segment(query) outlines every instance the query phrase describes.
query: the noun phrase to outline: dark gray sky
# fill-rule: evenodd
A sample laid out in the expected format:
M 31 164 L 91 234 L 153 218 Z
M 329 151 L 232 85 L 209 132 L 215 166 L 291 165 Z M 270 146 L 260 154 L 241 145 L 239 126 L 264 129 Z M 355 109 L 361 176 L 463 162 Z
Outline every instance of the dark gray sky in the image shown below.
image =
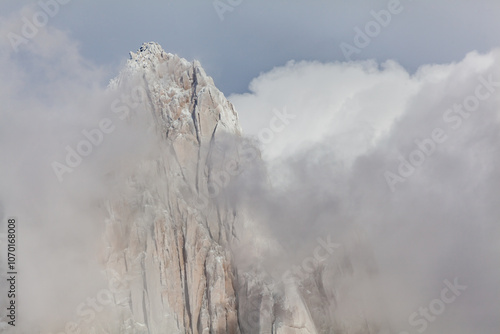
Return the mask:
M 70 0 L 48 24 L 67 31 L 73 38 L 80 42 L 81 52 L 88 59 L 100 65 L 111 65 L 110 77 L 114 76 L 115 66 L 128 55 L 128 51 L 135 51 L 143 42 L 155 41 L 161 44 L 166 51 L 177 54 L 190 60 L 199 59 L 209 75 L 213 77 L 219 88 L 227 95 L 246 92 L 250 81 L 260 73 L 285 64 L 289 60 L 318 60 L 324 62 L 341 61 L 345 60 L 340 48 L 342 42 L 353 44 L 355 26 L 364 29 L 365 24 L 374 19 L 369 12 L 387 9 L 389 0 L 362 1 L 332 0 L 242 0 L 240 4 L 222 14 L 223 21 L 215 10 L 213 1 L 175 0 L 136 1 L 128 0 L 99 1 L 95 0 Z M 421 64 L 444 63 L 461 60 L 466 53 L 473 50 L 487 52 L 500 44 L 500 19 L 500 2 L 493 0 L 468 1 L 464 0 L 401 0 L 401 13 L 392 16 L 391 22 L 357 55 L 353 59 L 375 59 L 380 62 L 389 59 L 395 59 L 412 73 Z M 24 5 L 37 2 L 22 0 L 18 1 L 2 1 L 0 9 L 1 16 L 9 16 Z

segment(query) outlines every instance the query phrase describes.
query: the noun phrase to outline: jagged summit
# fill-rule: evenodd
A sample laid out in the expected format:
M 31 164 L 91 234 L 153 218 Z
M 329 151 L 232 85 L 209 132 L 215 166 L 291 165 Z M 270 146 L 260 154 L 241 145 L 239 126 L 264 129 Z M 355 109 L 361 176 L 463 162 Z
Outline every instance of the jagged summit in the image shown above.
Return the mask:
M 198 60 L 192 62 L 173 54 L 165 52 L 159 44 L 154 42 L 149 42 L 143 44 L 136 53 L 130 51 L 130 58 L 118 77 L 111 82 L 110 86 L 116 88 L 128 82 L 138 82 L 144 84 L 145 88 L 149 93 L 151 105 L 155 113 L 160 119 L 165 131 L 172 132 L 181 129 L 185 131 L 191 129 L 191 133 L 196 136 L 198 141 L 207 136 L 211 137 L 215 130 L 240 135 L 241 131 L 237 114 L 234 107 L 216 87 L 211 77 L 206 74 Z M 215 127 L 216 123 L 220 124 Z
M 233 207 L 211 200 L 208 194 L 211 181 L 229 160 L 238 162 L 238 153 L 235 148 L 231 157 L 226 150 L 220 158 L 215 144 L 228 138 L 238 138 L 241 131 L 234 107 L 215 86 L 198 61 L 190 62 L 176 55 L 165 52 L 159 44 L 152 42 L 142 45 L 136 53 L 132 52 L 124 68 L 110 84 L 110 88 L 126 94 L 138 86 L 145 91 L 146 99 L 139 111 L 153 115 L 154 126 L 159 136 L 157 154 L 144 161 L 138 161 L 124 192 L 124 198 L 107 204 L 109 210 L 106 237 L 109 242 L 106 267 L 110 277 L 117 277 L 127 283 L 117 298 L 119 305 L 102 321 L 95 324 L 98 333 L 144 334 L 149 333 L 195 334 L 210 333 L 241 333 L 238 323 L 236 294 L 237 282 L 229 246 L 233 238 L 236 215 Z
M 129 52 L 130 60 L 131 61 L 136 63 L 146 69 L 150 65 L 158 65 L 161 60 L 166 61 L 172 61 L 176 63 L 181 64 L 185 67 L 192 65 L 189 61 L 174 54 L 166 52 L 161 46 L 161 45 L 155 42 L 148 42 L 143 44 L 136 52 Z
M 143 43 L 144 44 L 140 47 L 139 52 L 148 52 L 154 54 L 160 54 L 165 53 L 165 52 L 161 46 L 161 45 L 153 41 L 149 42 Z
M 348 251 L 332 254 L 332 266 L 317 271 L 298 282 L 292 280 L 284 284 L 258 270 L 249 269 L 236 263 L 234 250 L 244 248 L 245 256 L 259 262 L 258 250 L 252 245 L 260 236 L 258 229 L 252 227 L 250 214 L 239 210 L 238 203 L 226 197 L 216 198 L 217 193 L 247 168 L 249 147 L 239 145 L 241 131 L 237 114 L 233 106 L 216 87 L 197 61 L 190 62 L 178 56 L 164 51 L 158 43 L 150 42 L 142 45 L 136 53 L 132 52 L 124 68 L 110 86 L 123 94 L 129 93 L 131 87 L 139 86 L 147 93 L 140 112 L 153 115 L 154 127 L 158 136 L 158 147 L 143 160 L 134 162 L 120 198 L 107 201 L 108 218 L 106 222 L 106 253 L 103 257 L 109 280 L 124 282 L 114 294 L 115 304 L 99 314 L 82 332 L 134 334 L 255 334 L 259 333 L 286 334 L 309 334 L 332 333 L 355 334 L 380 332 L 355 309 L 353 318 L 346 318 L 341 300 L 348 298 L 344 288 L 353 277 L 364 279 L 364 272 Z M 239 240 L 251 240 L 247 246 Z

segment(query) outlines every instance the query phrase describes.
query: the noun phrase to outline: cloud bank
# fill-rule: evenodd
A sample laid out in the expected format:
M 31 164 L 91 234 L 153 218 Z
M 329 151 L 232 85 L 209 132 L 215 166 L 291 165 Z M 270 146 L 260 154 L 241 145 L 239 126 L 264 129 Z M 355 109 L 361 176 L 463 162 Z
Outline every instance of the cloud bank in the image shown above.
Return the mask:
M 470 53 L 459 63 L 422 66 L 413 76 L 392 60 L 380 64 L 370 61 L 342 63 L 292 62 L 263 74 L 251 82 L 248 94 L 230 96 L 240 115 L 242 126 L 248 133 L 260 139 L 264 157 L 270 172 L 259 189 L 254 182 L 243 182 L 239 190 L 242 201 L 256 219 L 266 226 L 289 254 L 282 259 L 290 265 L 297 264 L 314 249 L 314 240 L 319 236 L 331 235 L 333 240 L 343 243 L 345 232 L 360 229 L 366 234 L 378 267 L 380 299 L 367 299 L 366 309 L 384 309 L 394 331 L 437 333 L 495 333 L 500 327 L 498 320 L 500 289 L 497 284 L 500 274 L 497 264 L 500 250 L 498 225 L 500 192 L 497 186 L 500 175 L 498 169 L 500 146 L 499 136 L 500 96 L 500 50 L 496 49 L 486 54 Z M 437 302 L 446 280 L 455 280 L 468 288 L 443 311 L 439 309 L 441 302 Z M 262 128 L 269 128 L 274 111 L 284 109 L 295 118 L 269 141 L 262 133 Z M 430 308 L 440 314 L 424 314 Z M 362 291 L 363 286 L 354 284 L 353 289 Z
M 368 300 L 369 309 L 383 306 L 395 330 L 417 332 L 420 327 L 408 322 L 411 315 L 440 297 L 446 280 L 453 283 L 455 278 L 468 288 L 434 320 L 430 321 L 425 333 L 497 333 L 500 326 L 498 316 L 500 295 L 498 262 L 499 252 L 499 162 L 500 50 L 494 50 L 486 54 L 470 53 L 462 61 L 450 64 L 422 66 L 413 76 L 392 60 L 379 65 L 372 61 L 341 63 L 293 62 L 264 74 L 252 81 L 249 94 L 230 96 L 240 113 L 242 126 L 248 134 L 257 136 L 271 126 L 277 110 L 294 116 L 281 128 L 262 147 L 268 173 L 252 174 L 251 182 L 236 184 L 241 207 L 252 210 L 256 219 L 289 255 L 281 258 L 287 265 L 311 252 L 317 237 L 329 234 L 339 242 L 355 228 L 365 231 L 378 267 L 381 300 Z M 78 44 L 60 31 L 46 28 L 16 54 L 3 39 L 0 51 L 0 95 L 2 102 L 0 117 L 0 198 L 3 225 L 7 216 L 16 216 L 20 222 L 20 276 L 22 313 L 30 326 L 48 328 L 72 318 L 79 303 L 106 285 L 98 260 L 105 210 L 98 205 L 105 199 L 117 196 L 120 178 L 109 178 L 114 174 L 126 173 L 126 164 L 150 152 L 144 149 L 151 146 L 144 126 L 123 122 L 112 110 L 113 101 L 122 97 L 106 91 L 107 71 L 88 62 L 80 55 Z M 53 161 L 64 162 L 68 155 L 67 145 L 76 150 L 85 135 L 83 131 L 96 129 L 105 117 L 116 127 L 60 182 L 53 168 Z M 17 20 L 2 19 L 0 30 L 3 36 L 12 30 Z M 387 178 L 387 171 L 398 177 L 396 183 Z M 363 291 L 364 286 L 353 284 L 351 289 Z
M 0 115 L 0 211 L 2 280 L 0 286 L 2 293 L 0 315 L 4 320 L 7 282 L 4 278 L 7 246 L 5 236 L 8 217 L 16 217 L 18 224 L 17 262 L 18 266 L 18 320 L 15 333 L 64 329 L 60 325 L 75 318 L 77 306 L 108 286 L 99 261 L 104 251 L 102 239 L 106 214 L 104 200 L 118 197 L 121 173 L 127 174 L 127 167 L 148 153 L 145 147 L 154 147 L 148 134 L 148 126 L 137 116 L 132 123 L 123 113 L 128 111 L 143 114 L 138 106 L 134 109 L 128 105 L 135 99 L 133 91 L 114 92 L 107 89 L 109 78 L 107 69 L 98 67 L 87 61 L 80 54 L 79 45 L 63 32 L 47 26 L 40 29 L 35 37 L 20 46 L 16 53 L 8 39 L 0 39 L 0 96 L 2 103 Z M 14 17 L 0 19 L 0 36 L 7 36 L 9 32 L 18 31 L 19 19 Z M 25 7 L 23 14 L 29 17 L 37 8 Z

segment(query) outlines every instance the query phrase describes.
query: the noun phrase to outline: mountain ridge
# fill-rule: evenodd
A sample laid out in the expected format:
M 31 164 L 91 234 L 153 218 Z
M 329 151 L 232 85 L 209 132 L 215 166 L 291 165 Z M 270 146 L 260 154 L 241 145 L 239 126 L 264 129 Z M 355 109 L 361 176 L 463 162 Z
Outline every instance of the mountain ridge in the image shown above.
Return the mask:
M 345 248 L 333 256 L 330 262 L 347 263 L 347 267 L 318 265 L 307 277 L 282 281 L 271 276 L 259 264 L 261 256 L 267 256 L 255 244 L 259 239 L 279 250 L 279 244 L 259 230 L 259 224 L 252 222 L 251 212 L 242 211 L 238 203 L 224 195 L 224 187 L 239 177 L 242 166 L 250 161 L 245 158 L 245 146 L 254 150 L 252 158 L 258 163 L 259 151 L 245 141 L 235 108 L 216 87 L 199 62 L 191 62 L 164 51 L 158 43 L 144 43 L 136 53 L 132 52 L 126 66 L 110 84 L 110 89 L 126 91 L 138 85 L 147 93 L 139 112 L 151 114 L 159 138 L 157 155 L 143 161 L 137 161 L 121 199 L 106 203 L 109 217 L 106 222 L 107 249 L 104 261 L 108 278 L 129 282 L 116 296 L 117 304 L 100 315 L 92 325 L 98 333 L 240 333 L 306 334 L 333 333 L 358 334 L 367 332 L 366 322 L 359 325 L 337 319 L 338 301 L 344 293 L 337 291 L 353 273 L 353 267 Z M 234 251 L 243 247 L 245 256 L 258 263 L 247 267 L 236 262 Z M 229 165 L 239 166 L 225 175 L 221 183 L 216 182 Z M 376 326 L 370 326 L 370 332 L 375 333 Z M 334 277 L 334 282 L 324 281 Z

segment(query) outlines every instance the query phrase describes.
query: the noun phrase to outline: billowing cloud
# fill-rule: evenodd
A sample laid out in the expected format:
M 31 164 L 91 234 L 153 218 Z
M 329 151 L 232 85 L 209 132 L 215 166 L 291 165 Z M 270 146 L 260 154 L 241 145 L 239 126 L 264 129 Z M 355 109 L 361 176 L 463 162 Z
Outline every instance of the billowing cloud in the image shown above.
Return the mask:
M 363 230 L 367 237 L 377 263 L 381 299 L 368 299 L 366 309 L 377 310 L 384 308 L 396 334 L 400 331 L 435 333 L 495 333 L 500 325 L 497 319 L 500 291 L 497 283 L 500 275 L 497 264 L 499 254 L 498 203 L 500 195 L 497 185 L 500 175 L 497 167 L 499 163 L 500 53 L 498 49 L 486 54 L 470 53 L 459 63 L 422 66 L 413 76 L 391 60 L 379 65 L 371 61 L 343 63 L 292 62 L 261 75 L 250 83 L 249 94 L 229 96 L 240 114 L 243 128 L 251 135 L 259 138 L 271 173 L 262 182 L 262 189 L 256 192 L 255 181 L 241 184 L 252 184 L 242 202 L 268 228 L 289 254 L 280 260 L 292 264 L 313 251 L 316 237 L 330 235 L 335 241 L 342 242 L 345 231 Z M 452 282 L 456 277 L 458 285 L 468 286 L 454 302 L 441 309 L 440 294 L 446 287 L 445 280 Z M 273 133 L 272 141 L 266 134 L 276 111 L 285 109 L 291 115 L 289 123 Z M 353 285 L 353 290 L 364 291 L 361 282 Z
M 248 209 L 288 256 L 279 255 L 274 265 L 285 267 L 311 252 L 319 236 L 331 235 L 333 240 L 343 242 L 355 229 L 364 231 L 377 265 L 381 299 L 367 299 L 367 311 L 382 307 L 396 330 L 415 332 L 419 329 L 407 320 L 415 311 L 421 322 L 420 308 L 434 306 L 446 284 L 455 280 L 468 287 L 435 319 L 428 321 L 427 333 L 497 333 L 500 294 L 498 260 L 500 254 L 498 221 L 499 213 L 499 161 L 500 52 L 495 50 L 486 54 L 471 53 L 458 63 L 424 66 L 412 75 L 394 61 L 378 64 L 371 61 L 344 63 L 292 62 L 261 75 L 250 84 L 250 94 L 230 96 L 241 115 L 242 126 L 247 133 L 261 138 L 267 169 L 251 174 L 252 179 L 236 188 L 242 209 Z M 44 28 L 16 53 L 5 39 L 0 50 L 0 92 L 2 107 L 0 115 L 0 193 L 2 225 L 10 215 L 19 220 L 20 303 L 27 323 L 51 326 L 73 318 L 78 304 L 106 285 L 97 260 L 106 212 L 98 204 L 118 193 L 113 173 L 126 173 L 126 164 L 148 153 L 144 148 L 152 146 L 145 127 L 122 119 L 113 104 L 130 102 L 127 92 L 110 93 L 106 88 L 109 77 L 107 70 L 94 65 L 81 56 L 77 43 L 59 30 Z M 20 22 L 14 19 L 3 19 L 0 28 L 1 35 L 7 35 Z M 365 282 L 354 281 L 349 288 L 358 294 L 366 290 Z M 71 171 L 54 169 L 54 162 L 66 165 Z

